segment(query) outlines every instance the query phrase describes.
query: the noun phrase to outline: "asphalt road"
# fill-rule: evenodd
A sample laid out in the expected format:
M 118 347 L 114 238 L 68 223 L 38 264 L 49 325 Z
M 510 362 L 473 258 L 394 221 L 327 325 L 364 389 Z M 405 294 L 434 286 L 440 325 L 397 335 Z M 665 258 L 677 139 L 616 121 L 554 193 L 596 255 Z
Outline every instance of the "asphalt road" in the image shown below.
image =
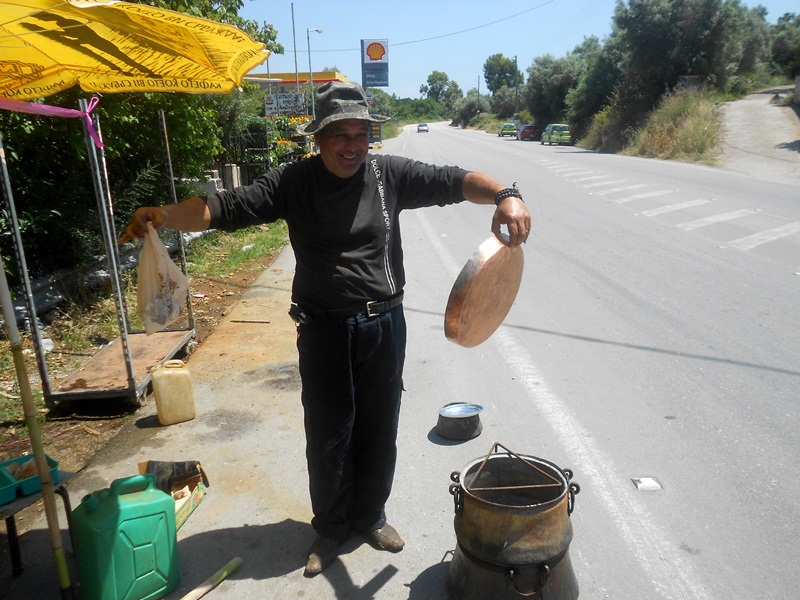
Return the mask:
M 404 246 L 410 279 L 405 303 L 411 325 L 407 385 L 410 394 L 432 394 L 428 406 L 435 406 L 438 393 L 487 405 L 488 436 L 520 451 L 572 468 L 582 488 L 576 502 L 572 561 L 581 581 L 581 597 L 624 599 L 794 598 L 800 581 L 796 565 L 800 533 L 798 446 L 800 382 L 800 333 L 795 325 L 800 276 L 800 183 L 771 183 L 768 179 L 692 165 L 595 154 L 570 147 L 552 147 L 456 130 L 434 123 L 429 134 L 406 132 L 386 146 L 386 151 L 491 172 L 510 184 L 516 180 L 534 216 L 534 235 L 525 248 L 526 268 L 520 293 L 503 327 L 488 343 L 470 350 L 449 346 L 438 329 L 450 282 L 489 229 L 489 215 L 478 207 L 428 209 L 403 215 Z M 655 478 L 659 491 L 639 491 L 633 479 Z

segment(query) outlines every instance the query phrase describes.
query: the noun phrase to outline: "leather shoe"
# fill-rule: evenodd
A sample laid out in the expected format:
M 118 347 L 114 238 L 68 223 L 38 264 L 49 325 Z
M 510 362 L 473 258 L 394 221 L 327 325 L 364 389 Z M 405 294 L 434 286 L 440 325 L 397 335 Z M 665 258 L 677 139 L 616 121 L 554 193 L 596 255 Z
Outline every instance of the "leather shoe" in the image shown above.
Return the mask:
M 392 552 L 398 552 L 403 549 L 405 543 L 396 530 L 390 524 L 385 523 L 382 528 L 369 532 L 368 536 L 380 549 Z
M 305 576 L 312 576 L 321 572 L 326 568 L 334 561 L 338 554 L 338 543 L 335 539 L 323 537 L 322 535 L 318 535 L 309 550 L 308 557 L 304 573 Z

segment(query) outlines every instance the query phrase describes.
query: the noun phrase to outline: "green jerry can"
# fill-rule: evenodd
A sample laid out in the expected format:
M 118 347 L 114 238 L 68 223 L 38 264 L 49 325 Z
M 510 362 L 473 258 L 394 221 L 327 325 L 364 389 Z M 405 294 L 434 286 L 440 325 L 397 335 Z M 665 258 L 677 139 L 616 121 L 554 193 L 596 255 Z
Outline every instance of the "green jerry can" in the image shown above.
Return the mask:
M 153 473 L 114 480 L 110 487 L 86 495 L 72 514 L 72 521 L 75 555 L 83 600 L 153 600 L 162 597 L 175 590 L 180 581 L 176 534 L 175 503 L 171 496 L 156 488 Z

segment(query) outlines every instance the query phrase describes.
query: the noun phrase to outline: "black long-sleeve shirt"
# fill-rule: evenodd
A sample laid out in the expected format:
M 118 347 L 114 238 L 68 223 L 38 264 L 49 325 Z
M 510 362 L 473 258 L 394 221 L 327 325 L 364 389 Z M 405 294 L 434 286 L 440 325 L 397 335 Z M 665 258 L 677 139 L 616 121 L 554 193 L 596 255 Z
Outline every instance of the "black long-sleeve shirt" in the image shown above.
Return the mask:
M 280 218 L 286 219 L 297 264 L 293 283 L 292 300 L 304 308 L 314 310 L 351 307 L 372 300 L 383 300 L 401 291 L 405 283 L 402 248 L 398 217 L 401 210 L 437 205 L 443 206 L 464 201 L 462 186 L 466 171 L 457 167 L 439 167 L 400 157 L 369 154 L 361 169 L 352 178 L 342 179 L 330 173 L 319 156 L 301 162 L 284 165 L 257 178 L 252 185 L 216 193 L 206 200 L 211 214 L 211 227 L 229 231 L 255 224 L 272 222 Z

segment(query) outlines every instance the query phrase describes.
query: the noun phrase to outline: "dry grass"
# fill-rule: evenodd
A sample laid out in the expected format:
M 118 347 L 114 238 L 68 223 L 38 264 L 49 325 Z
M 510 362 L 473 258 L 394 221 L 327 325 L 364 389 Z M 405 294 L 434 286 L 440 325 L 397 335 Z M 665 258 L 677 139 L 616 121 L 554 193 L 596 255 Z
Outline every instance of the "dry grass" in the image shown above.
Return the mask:
M 674 94 L 666 98 L 650 116 L 647 122 L 635 135 L 633 141 L 622 153 L 628 155 L 693 162 L 711 165 L 716 163 L 716 150 L 721 132 L 721 123 L 717 108 L 719 103 L 717 96 L 706 92 L 689 91 Z

